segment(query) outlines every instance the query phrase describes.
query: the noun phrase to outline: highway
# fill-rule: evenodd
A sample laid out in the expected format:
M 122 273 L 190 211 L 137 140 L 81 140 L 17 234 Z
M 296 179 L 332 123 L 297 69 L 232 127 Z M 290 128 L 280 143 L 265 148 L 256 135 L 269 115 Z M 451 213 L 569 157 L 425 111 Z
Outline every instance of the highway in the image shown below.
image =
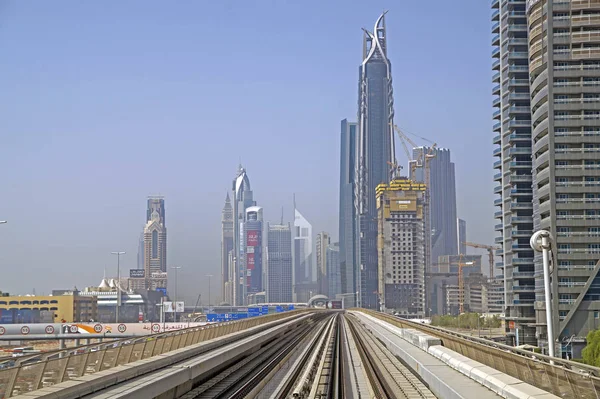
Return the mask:
M 467 348 L 470 341 L 458 335 L 442 340 L 443 330 L 412 324 L 383 314 L 361 310 L 337 311 L 307 309 L 239 321 L 199 327 L 130 340 L 111 342 L 96 348 L 52 354 L 52 358 L 34 359 L 17 367 L 0 370 L 0 397 L 30 398 L 92 398 L 96 399 L 121 398 L 351 398 L 527 398 L 531 399 L 574 398 L 596 398 L 594 384 L 599 380 L 588 373 L 598 371 L 591 368 L 572 370 L 567 380 L 574 382 L 574 386 L 551 380 L 549 385 L 526 380 L 479 362 L 449 348 L 455 341 Z M 557 361 L 549 366 L 544 360 L 509 353 L 495 343 L 480 341 L 480 352 L 493 351 L 506 367 L 512 360 L 543 376 L 546 366 L 555 378 L 568 369 Z

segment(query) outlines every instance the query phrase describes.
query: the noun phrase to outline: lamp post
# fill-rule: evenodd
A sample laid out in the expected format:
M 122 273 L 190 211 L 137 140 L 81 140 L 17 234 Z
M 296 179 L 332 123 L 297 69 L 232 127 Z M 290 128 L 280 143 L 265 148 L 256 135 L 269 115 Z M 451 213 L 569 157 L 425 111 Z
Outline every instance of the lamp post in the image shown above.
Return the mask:
M 2 221 L 0 221 L 0 224 L 5 224 L 8 222 L 4 220 Z
M 174 294 L 175 292 L 174 299 L 175 304 L 174 309 L 174 316 L 173 321 L 176 322 L 177 320 L 177 278 L 178 270 L 182 268 L 181 266 L 172 266 L 171 269 L 175 270 L 175 281 Z
M 208 274 L 205 276 L 208 277 L 208 281 L 209 285 L 208 290 L 208 305 L 210 308 L 211 304 L 211 278 L 214 275 Z
M 118 323 L 119 321 L 119 315 L 121 303 L 121 298 L 120 277 L 120 256 L 126 254 L 126 252 L 122 251 L 116 251 L 110 253 L 117 256 L 117 298 L 116 315 L 115 322 Z
M 551 284 L 550 277 L 550 261 L 549 257 L 552 244 L 552 237 L 549 231 L 541 230 L 532 235 L 530 241 L 530 245 L 532 249 L 538 252 L 542 252 L 543 258 L 544 288 L 545 292 L 547 332 L 549 356 L 555 357 L 555 347 L 554 332 L 552 308 Z

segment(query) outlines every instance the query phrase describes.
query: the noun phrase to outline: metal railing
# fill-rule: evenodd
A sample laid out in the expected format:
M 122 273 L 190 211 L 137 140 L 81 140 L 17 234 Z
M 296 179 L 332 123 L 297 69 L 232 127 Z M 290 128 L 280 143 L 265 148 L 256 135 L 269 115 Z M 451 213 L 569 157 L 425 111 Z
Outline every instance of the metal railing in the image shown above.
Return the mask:
M 235 321 L 189 328 L 170 332 L 151 335 L 133 339 L 127 338 L 114 341 L 56 352 L 49 357 L 44 354 L 37 360 L 33 358 L 14 367 L 0 369 L 0 398 L 7 398 L 29 392 L 76 378 L 140 360 L 145 359 L 213 339 L 302 313 L 308 311 L 303 309 L 267 315 Z
M 444 329 L 402 319 L 382 313 L 364 309 L 353 309 L 363 312 L 400 328 L 409 328 L 418 330 L 441 339 L 444 346 L 462 355 L 563 398 L 582 399 L 597 399 L 600 395 L 600 368 L 558 358 L 554 358 L 476 337 L 469 336 Z

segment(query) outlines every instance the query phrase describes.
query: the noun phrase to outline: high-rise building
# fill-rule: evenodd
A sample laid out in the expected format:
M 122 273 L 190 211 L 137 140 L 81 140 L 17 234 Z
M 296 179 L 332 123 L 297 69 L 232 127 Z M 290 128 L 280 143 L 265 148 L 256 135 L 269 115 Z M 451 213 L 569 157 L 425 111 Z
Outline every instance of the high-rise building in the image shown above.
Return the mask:
M 330 237 L 328 233 L 324 232 L 319 232 L 316 238 L 316 254 L 317 272 L 318 276 L 317 280 L 319 289 L 317 293 L 328 296 L 329 282 L 328 284 L 327 254 L 327 250 L 330 243 Z
M 379 274 L 378 278 L 381 307 L 383 311 L 396 312 L 408 317 L 424 317 L 426 306 L 425 275 L 426 260 L 430 246 L 429 241 L 430 237 L 426 232 L 426 222 L 425 217 L 427 210 L 425 194 L 426 187 L 424 183 L 418 183 L 408 179 L 397 179 L 388 184 L 380 184 L 377 189 Z
M 244 275 L 246 276 L 245 286 L 244 290 L 246 297 L 251 294 L 256 294 L 263 291 L 263 258 L 262 254 L 263 244 L 263 208 L 258 206 L 251 206 L 246 209 L 245 221 L 243 222 L 245 265 Z M 245 303 L 248 303 L 245 297 Z
M 363 48 L 363 60 L 359 68 L 359 105 L 358 116 L 359 126 L 357 152 L 358 168 L 356 190 L 357 196 L 358 228 L 357 241 L 359 268 L 357 286 L 360 293 L 360 306 L 372 309 L 378 308 L 378 279 L 376 187 L 380 184 L 389 182 L 391 177 L 389 164 L 395 160 L 393 120 L 394 112 L 391 64 L 387 56 L 387 41 L 384 12 L 376 21 L 373 32 L 364 29 Z
M 467 224 L 465 220 L 459 218 L 458 220 L 457 218 L 457 224 L 458 250 L 458 254 L 466 254 L 467 250 L 467 247 L 465 243 L 467 242 Z M 492 277 L 494 276 L 489 276 Z
M 434 157 L 429 161 L 430 187 L 429 199 L 431 235 L 431 259 L 433 263 L 440 256 L 458 254 L 458 233 L 455 176 L 455 165 L 451 162 L 450 149 L 437 148 L 433 150 Z M 432 152 L 428 146 L 413 148 L 413 159 L 418 160 L 418 165 L 425 165 L 425 154 Z M 423 166 L 416 167 L 415 175 L 417 181 L 424 181 Z
M 234 228 L 233 221 L 233 210 L 230 199 L 229 192 L 226 197 L 225 204 L 222 213 L 221 221 L 222 225 L 221 238 L 221 266 L 222 296 L 224 301 L 227 302 L 231 300 L 232 288 L 232 281 L 230 281 L 230 269 L 232 266 L 230 263 L 230 252 L 233 251 Z
M 256 206 L 256 202 L 253 199 L 253 194 L 247 174 L 245 169 L 240 165 L 236 178 L 233 181 L 232 189 L 233 195 L 233 255 L 231 264 L 233 271 L 231 281 L 233 281 L 231 297 L 226 300 L 233 305 L 243 305 L 245 294 L 246 285 L 245 270 L 245 249 L 243 244 L 245 240 L 243 229 L 243 225 L 246 215 L 246 209 L 252 206 Z
M 342 294 L 341 277 L 339 256 L 340 254 L 339 243 L 334 243 L 327 246 L 326 253 L 326 268 L 327 272 L 328 294 L 327 294 L 329 298 L 334 299 L 339 295 Z
M 357 218 L 355 196 L 355 181 L 357 149 L 357 134 L 358 124 L 349 122 L 345 119 L 341 121 L 341 126 L 340 171 L 339 204 L 339 252 L 341 280 L 341 289 L 343 294 L 353 294 L 357 292 L 356 283 L 356 274 L 359 272 L 357 258 Z M 355 295 L 346 295 L 345 300 L 345 304 L 349 307 L 355 306 Z
M 552 277 L 552 291 L 555 334 L 559 341 L 569 343 L 560 346 L 572 358 L 578 358 L 588 332 L 596 328 L 600 305 L 600 204 L 600 90 L 600 3 L 596 1 L 531 1 L 527 4 L 529 69 L 532 139 L 526 145 L 531 146 L 533 183 L 533 230 L 548 230 L 553 236 L 554 271 Z M 532 278 L 518 283 L 519 288 L 535 289 L 535 324 L 540 345 L 547 345 L 542 256 L 536 252 L 534 259 L 535 287 Z
M 294 227 L 295 231 L 294 238 L 294 266 L 295 270 L 294 281 L 295 284 L 308 283 L 316 282 L 317 278 L 316 267 L 313 268 L 313 249 L 312 226 L 304 216 L 295 208 L 295 214 Z
M 167 278 L 167 230 L 165 220 L 165 212 L 164 197 L 153 196 L 148 198 L 147 207 L 147 222 L 144 231 L 144 266 L 146 283 L 146 287 L 150 289 L 162 288 L 166 288 Z
M 529 86 L 528 49 L 528 35 L 525 11 L 525 0 L 510 1 L 500 7 L 500 0 L 492 2 L 492 52 L 493 86 L 492 93 L 495 97 L 492 104 L 495 109 L 493 115 L 494 123 L 493 127 L 494 135 L 493 142 L 497 147 L 492 154 L 498 158 L 493 165 L 495 171 L 494 180 L 498 183 L 493 192 L 500 196 L 493 202 L 498 208 L 494 216 L 498 221 L 495 227 L 497 232 L 496 243 L 503 247 L 497 254 L 501 256 L 500 270 L 505 282 L 506 324 L 512 333 L 520 333 L 519 344 L 537 344 L 535 333 L 535 316 L 533 308 L 534 296 L 534 279 L 533 252 L 528 244 L 533 230 L 532 211 L 531 116 Z
M 144 235 L 143 230 L 140 234 L 138 243 L 137 262 L 137 269 L 144 269 Z
M 292 283 L 293 275 L 293 271 L 292 242 L 293 242 L 291 225 L 289 224 L 272 225 L 267 223 L 267 248 L 266 246 L 267 260 L 266 264 L 267 300 L 270 303 L 290 303 L 293 299 Z

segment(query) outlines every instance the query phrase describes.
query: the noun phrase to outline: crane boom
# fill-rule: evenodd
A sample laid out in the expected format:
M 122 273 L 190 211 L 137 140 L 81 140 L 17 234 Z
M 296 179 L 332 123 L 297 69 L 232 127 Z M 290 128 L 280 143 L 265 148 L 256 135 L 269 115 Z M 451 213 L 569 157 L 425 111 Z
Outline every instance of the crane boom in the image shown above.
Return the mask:
M 464 245 L 475 248 L 485 249 L 488 251 L 489 263 L 489 278 L 492 279 L 494 278 L 493 266 L 494 262 L 494 251 L 497 250 L 501 249 L 501 247 L 497 246 L 488 245 L 469 242 L 463 242 Z

